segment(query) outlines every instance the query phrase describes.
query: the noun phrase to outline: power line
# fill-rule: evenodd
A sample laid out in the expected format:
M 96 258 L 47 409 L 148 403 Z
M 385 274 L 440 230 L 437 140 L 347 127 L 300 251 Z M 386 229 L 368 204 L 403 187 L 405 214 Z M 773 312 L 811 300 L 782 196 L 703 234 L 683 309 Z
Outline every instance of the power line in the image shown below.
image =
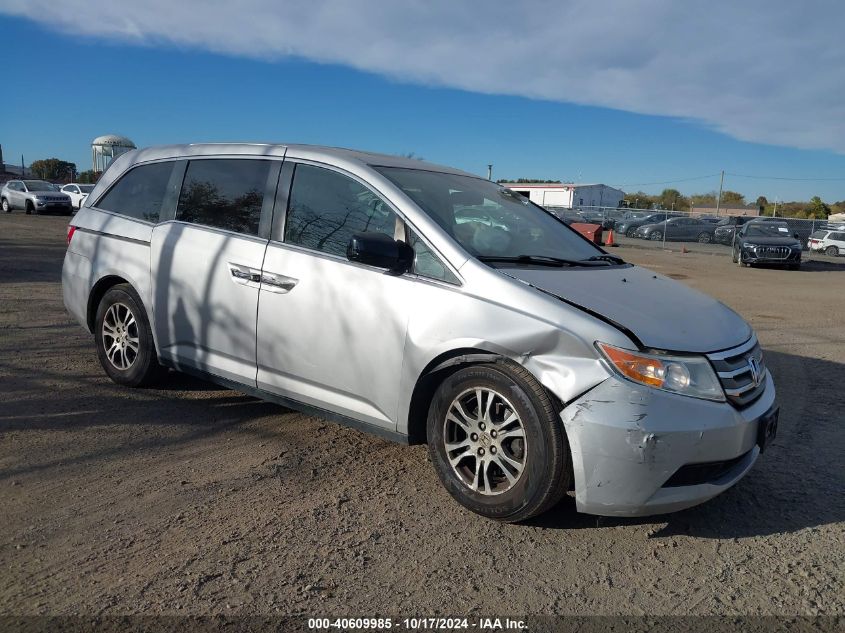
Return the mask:
M 845 181 L 845 176 L 841 177 L 804 178 L 776 176 L 767 176 L 753 175 L 739 174 L 728 172 L 726 172 L 726 175 L 743 178 L 762 180 L 802 181 L 811 182 L 834 181 Z
M 680 179 L 656 182 L 636 183 L 615 184 L 614 187 L 634 187 L 655 185 L 670 184 L 714 178 L 720 176 L 720 173 L 716 173 L 707 175 Z

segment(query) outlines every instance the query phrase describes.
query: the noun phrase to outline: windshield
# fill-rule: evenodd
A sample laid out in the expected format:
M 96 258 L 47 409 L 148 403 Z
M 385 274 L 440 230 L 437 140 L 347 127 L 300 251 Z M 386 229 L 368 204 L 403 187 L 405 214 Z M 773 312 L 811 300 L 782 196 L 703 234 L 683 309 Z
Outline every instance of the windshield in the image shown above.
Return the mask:
M 763 223 L 749 223 L 747 226 L 745 236 L 776 237 L 791 237 L 791 233 L 787 224 L 783 223 L 767 222 Z
M 79 185 L 79 188 L 82 193 L 91 193 L 93 190 L 95 185 L 89 185 Z
M 24 183 L 28 191 L 53 191 L 57 190 L 53 185 L 45 181 L 39 180 L 25 180 Z
M 583 260 L 603 253 L 545 210 L 518 194 L 482 178 L 405 168 L 375 167 L 378 171 L 399 187 L 428 215 L 469 252 L 476 257 L 513 257 L 532 256 Z

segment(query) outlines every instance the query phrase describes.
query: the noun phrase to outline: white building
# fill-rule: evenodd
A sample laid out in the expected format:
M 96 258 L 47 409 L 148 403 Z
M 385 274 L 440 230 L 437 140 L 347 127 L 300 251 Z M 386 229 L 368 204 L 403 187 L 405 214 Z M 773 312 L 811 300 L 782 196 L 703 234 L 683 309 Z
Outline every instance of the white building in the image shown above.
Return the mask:
M 623 191 L 603 184 L 549 183 L 499 183 L 527 197 L 533 202 L 541 206 L 548 207 L 576 208 L 589 207 L 619 207 L 625 195 Z

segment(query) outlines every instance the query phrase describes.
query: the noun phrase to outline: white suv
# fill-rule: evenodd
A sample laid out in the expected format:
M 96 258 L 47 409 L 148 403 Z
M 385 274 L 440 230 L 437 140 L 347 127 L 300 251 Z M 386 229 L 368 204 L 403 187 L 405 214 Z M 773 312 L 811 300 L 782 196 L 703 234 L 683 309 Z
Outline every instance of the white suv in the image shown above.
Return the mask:
M 816 231 L 811 235 L 808 244 L 810 251 L 824 252 L 826 255 L 833 256 L 845 255 L 845 229 L 836 231 L 834 230 L 825 229 Z

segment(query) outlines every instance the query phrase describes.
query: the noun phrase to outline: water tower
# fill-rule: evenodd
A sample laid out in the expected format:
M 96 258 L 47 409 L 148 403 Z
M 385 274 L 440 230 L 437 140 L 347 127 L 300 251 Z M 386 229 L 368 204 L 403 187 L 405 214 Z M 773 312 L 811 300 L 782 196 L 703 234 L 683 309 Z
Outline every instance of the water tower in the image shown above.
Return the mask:
M 103 172 L 114 158 L 122 154 L 131 150 L 136 149 L 136 145 L 129 139 L 122 136 L 109 134 L 95 138 L 92 142 L 92 156 L 93 170 L 96 172 Z

